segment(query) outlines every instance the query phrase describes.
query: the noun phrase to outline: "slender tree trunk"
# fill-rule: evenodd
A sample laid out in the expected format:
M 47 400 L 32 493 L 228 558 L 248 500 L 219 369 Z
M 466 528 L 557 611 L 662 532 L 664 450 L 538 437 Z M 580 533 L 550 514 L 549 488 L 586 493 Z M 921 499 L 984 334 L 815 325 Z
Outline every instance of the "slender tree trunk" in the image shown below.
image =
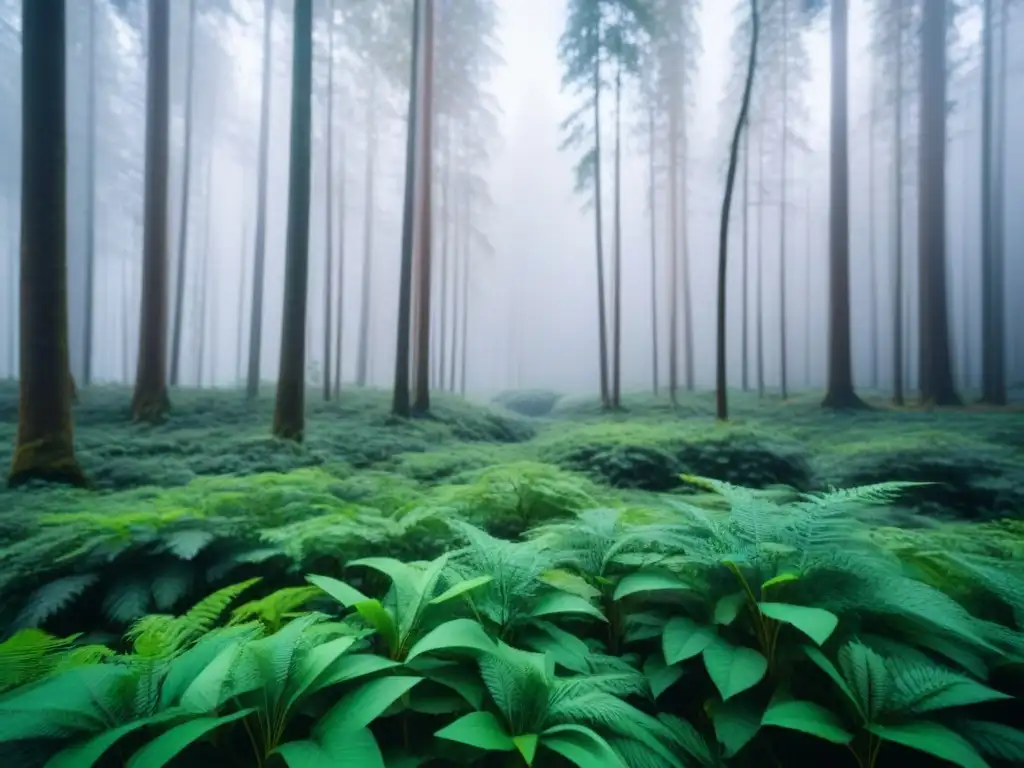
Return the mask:
M 668 207 L 666 214 L 666 226 L 669 238 L 669 263 L 670 269 L 668 293 L 669 305 L 669 393 L 672 404 L 677 403 L 678 379 L 678 327 L 679 275 L 678 242 L 679 226 L 677 221 L 679 180 L 678 175 L 678 126 L 679 120 L 678 97 L 676 89 L 672 89 L 669 96 L 669 135 L 668 182 L 669 186 Z
M 401 256 L 396 351 L 392 411 L 395 416 L 407 418 L 411 415 L 410 398 L 410 373 L 412 301 L 412 284 L 416 186 L 418 181 L 417 143 L 420 121 L 420 95 L 421 17 L 425 0 L 413 0 L 412 49 L 407 125 Z
M 169 0 L 149 0 L 149 20 L 146 113 L 146 142 L 143 267 L 139 348 L 135 390 L 132 403 L 133 418 L 137 421 L 157 422 L 162 420 L 170 406 L 167 391 L 167 343 L 168 213 L 169 102 Z
M 432 280 L 432 238 L 433 208 L 432 204 L 434 152 L 433 130 L 434 118 L 433 94 L 434 66 L 434 35 L 435 5 L 434 0 L 425 0 L 422 120 L 423 124 L 421 153 L 422 193 L 420 213 L 419 263 L 417 345 L 417 363 L 415 375 L 412 411 L 417 414 L 427 414 L 430 409 L 430 347 Z
M 595 143 L 594 147 L 595 159 L 594 181 L 596 270 L 598 298 L 598 318 L 600 385 L 601 398 L 603 407 L 608 409 L 611 405 L 608 370 L 608 355 L 607 322 L 603 248 L 603 210 L 602 197 L 600 96 L 601 90 L 600 67 L 600 56 L 595 58 L 593 85 L 594 91 L 594 121 Z M 599 48 L 601 36 L 600 22 L 598 22 L 597 36 Z
M 869 301 L 869 331 L 871 362 L 871 388 L 876 391 L 879 386 L 879 339 L 878 328 L 879 322 L 877 262 L 875 202 L 876 136 L 876 118 L 877 108 L 875 90 L 876 65 L 871 62 L 871 87 L 868 135 L 868 215 L 869 261 L 868 265 Z
M 919 294 L 921 365 L 920 378 L 922 400 L 939 405 L 957 405 L 961 403 L 953 384 L 949 340 L 946 280 L 945 191 L 947 42 L 947 0 L 923 4 L 921 38 L 921 84 L 919 170 L 920 197 L 918 246 L 919 250 Z
M 305 367 L 305 345 L 307 310 L 311 155 L 311 137 L 313 0 L 295 0 L 293 40 L 290 159 L 284 299 L 280 362 L 273 428 L 275 437 L 302 442 L 304 431 Z
M 656 144 L 655 111 L 653 106 L 648 110 L 649 124 L 649 203 L 651 292 L 650 292 L 651 310 L 652 356 L 652 374 L 653 392 L 656 396 L 659 391 L 659 365 L 657 284 L 656 207 Z
M 765 197 L 764 166 L 765 154 L 763 145 L 764 137 L 764 126 L 759 124 L 758 133 L 759 160 L 758 165 L 757 228 L 758 232 L 756 247 L 757 268 L 756 275 L 756 288 L 757 292 L 755 312 L 756 318 L 756 369 L 758 396 L 763 398 L 765 394 L 764 316 L 764 207 Z
M 614 259 L 613 329 L 612 406 L 617 409 L 621 407 L 621 287 L 622 275 L 621 232 L 622 227 L 621 216 L 621 98 L 622 82 L 621 63 L 618 63 L 616 69 L 615 92 L 615 136 L 614 159 L 614 237 L 613 249 Z
M 345 249 L 346 193 L 346 145 L 344 131 L 339 138 L 340 159 L 338 173 L 338 256 L 337 279 L 337 302 L 334 363 L 335 367 L 334 384 L 334 392 L 335 400 L 339 398 L 341 393 L 342 373 L 342 359 L 345 300 Z
M 467 367 L 468 363 L 469 313 L 469 301 L 470 297 L 469 288 L 472 263 L 471 256 L 472 225 L 471 214 L 471 189 L 466 187 L 463 208 L 464 213 L 463 230 L 463 274 L 461 307 L 462 343 L 460 367 L 459 388 L 460 395 L 464 397 L 466 393 Z
M 832 0 L 831 77 L 830 156 L 831 167 L 830 184 L 830 254 L 828 374 L 827 391 L 822 405 L 827 408 L 850 408 L 865 407 L 854 391 L 853 382 L 850 317 L 849 256 L 849 167 L 848 144 L 848 81 L 847 64 L 848 32 L 847 25 L 848 15 L 847 0 Z
M 788 148 L 789 54 L 789 5 L 787 0 L 782 0 L 781 11 L 783 19 L 782 102 L 780 209 L 779 293 L 780 373 L 780 395 L 784 401 L 788 396 L 787 363 L 788 354 L 786 324 L 787 299 L 786 295 L 787 233 L 788 198 L 787 193 Z
M 19 321 L 18 323 L 20 282 L 19 275 L 19 225 L 18 221 L 19 213 L 16 209 L 17 202 L 12 195 L 8 200 L 6 208 L 9 226 L 9 243 L 8 324 L 8 362 L 11 380 L 18 378 L 18 347 Z
M 961 388 L 968 390 L 971 385 L 971 337 L 972 329 L 970 303 L 972 262 L 972 249 L 969 241 L 970 223 L 967 213 L 970 209 L 972 200 L 970 186 L 967 182 L 968 169 L 971 164 L 972 149 L 968 130 L 967 105 L 964 104 L 963 132 L 961 143 L 961 165 L 963 178 L 960 183 L 962 212 L 960 218 L 961 222 L 960 261 L 960 320 L 954 324 L 959 326 Z
M 727 320 L 727 272 L 728 234 L 731 203 L 740 147 L 741 134 L 746 125 L 756 65 L 760 20 L 758 0 L 750 0 L 751 26 L 751 41 L 746 78 L 740 112 L 736 122 L 732 139 L 719 232 L 719 246 L 717 300 L 716 398 L 716 415 L 718 420 L 725 421 L 728 417 L 726 350 L 727 336 L 726 332 Z
M 198 299 L 197 370 L 197 387 L 201 389 L 204 385 L 204 380 L 206 353 L 206 343 L 209 321 L 208 302 L 210 247 L 210 237 L 212 213 L 211 178 L 210 163 L 208 159 L 206 185 L 206 214 L 204 224 L 204 239 L 199 268 L 197 272 L 198 284 Z
M 804 377 L 806 389 L 811 389 L 811 286 L 812 250 L 812 184 L 809 170 L 806 188 L 806 232 L 805 236 L 806 264 L 805 270 L 804 343 L 805 347 L 804 354 L 804 361 L 805 368 Z
M 331 362 L 333 279 L 333 185 L 334 163 L 333 159 L 334 109 L 334 23 L 335 5 L 334 0 L 330 0 L 329 7 L 328 34 L 328 72 L 326 160 L 325 230 L 324 311 L 324 333 L 323 400 L 329 401 L 332 393 L 331 378 L 332 369 Z
M 122 308 L 122 349 L 121 353 L 122 361 L 122 380 L 125 385 L 130 384 L 130 349 L 132 290 L 131 264 L 126 258 L 122 263 Z
M 96 188 L 95 157 L 97 150 L 96 129 L 97 69 L 96 44 L 96 15 L 95 0 L 88 0 L 88 84 L 86 126 L 86 141 L 87 145 L 86 160 L 86 235 L 85 239 L 86 261 L 85 311 L 84 316 L 83 374 L 82 379 L 83 386 L 88 387 L 92 381 L 92 365 L 94 333 L 95 254 L 96 239 L 95 234 L 95 206 Z
M 22 3 L 22 170 L 21 177 L 20 380 L 19 421 L 9 483 L 13 487 L 37 479 L 80 486 L 88 484 L 75 458 L 69 380 L 66 219 L 65 212 L 66 193 L 65 0 L 33 0 Z
M 247 252 L 248 245 L 246 228 L 243 222 L 240 258 L 240 273 L 241 277 L 238 295 L 238 311 L 237 326 L 235 380 L 240 383 L 242 379 L 242 373 L 244 342 L 244 325 L 245 295 L 248 265 Z
M 685 115 L 680 126 L 680 137 L 681 147 L 679 163 L 680 178 L 679 183 L 679 193 L 680 207 L 677 214 L 682 230 L 680 234 L 681 246 L 681 289 L 683 306 L 684 334 L 683 349 L 684 355 L 685 385 L 687 392 L 692 392 L 695 386 L 693 306 L 690 283 L 690 270 L 688 200 L 688 140 Z
M 893 129 L 894 174 L 893 251 L 893 404 L 903 406 L 905 398 L 904 355 L 903 260 L 903 132 L 902 126 L 904 85 L 903 70 L 905 15 L 904 0 L 897 0 L 896 12 L 898 27 L 895 36 L 895 95 Z
M 749 201 L 750 133 L 748 124 L 742 138 L 744 162 L 742 188 L 742 251 L 743 255 L 742 268 L 742 300 L 741 304 L 742 316 L 741 343 L 741 385 L 744 392 L 749 391 L 749 249 Z
M 443 174 L 441 182 L 442 203 L 441 208 L 441 259 L 439 279 L 440 285 L 440 301 L 438 367 L 438 383 L 441 390 L 446 390 L 446 361 L 449 350 L 447 345 L 448 327 L 448 317 L 449 249 L 449 231 L 451 223 L 451 196 L 450 192 L 452 152 L 452 126 L 448 120 L 445 130 L 445 148 Z M 454 389 L 454 380 L 451 388 Z
M 364 231 L 359 330 L 356 369 L 356 385 L 364 388 L 368 382 L 368 361 L 371 313 L 374 212 L 375 208 L 374 185 L 376 147 L 377 72 L 375 64 L 371 62 L 369 66 L 369 93 L 367 105 L 364 204 Z
M 172 344 L 170 366 L 170 385 L 176 387 L 179 383 L 185 284 L 187 272 L 187 263 L 190 199 L 191 153 L 193 129 L 195 81 L 196 71 L 195 43 L 197 18 L 196 0 L 189 0 L 189 22 L 187 44 L 187 73 L 185 104 L 185 118 L 182 191 L 180 213 L 175 289 L 174 323 L 172 331 Z
M 460 316 L 462 303 L 463 257 L 461 215 L 461 202 L 460 185 L 456 182 L 452 182 L 451 199 L 452 205 L 450 222 L 452 227 L 451 236 L 451 242 L 453 263 L 452 294 L 452 346 L 449 358 L 449 382 L 453 392 L 458 392 L 457 365 L 461 349 L 460 332 L 465 332 L 460 323 Z
M 254 264 L 250 321 L 249 352 L 246 386 L 246 399 L 253 400 L 259 395 L 261 368 L 262 332 L 266 235 L 266 218 L 272 69 L 273 65 L 272 58 L 273 0 L 264 0 L 263 70 L 262 74 L 257 193 L 257 205 L 254 242 Z

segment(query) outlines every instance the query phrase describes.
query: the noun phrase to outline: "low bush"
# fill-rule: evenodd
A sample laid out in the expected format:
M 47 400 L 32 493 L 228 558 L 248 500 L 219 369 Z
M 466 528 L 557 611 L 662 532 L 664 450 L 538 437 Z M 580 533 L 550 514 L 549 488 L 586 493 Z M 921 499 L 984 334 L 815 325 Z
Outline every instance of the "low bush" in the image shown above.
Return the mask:
M 0 760 L 4 765 L 157 768 L 180 765 L 409 766 L 482 765 L 601 768 L 839 764 L 851 759 L 862 768 L 912 764 L 973 767 L 1024 762 L 1020 682 L 1004 671 L 1024 665 L 1024 571 L 1020 560 L 969 547 L 942 554 L 971 588 L 958 590 L 922 575 L 921 549 L 907 540 L 897 547 L 876 535 L 903 484 L 877 485 L 785 500 L 713 480 L 687 479 L 724 498 L 727 509 L 709 510 L 678 497 L 644 517 L 635 509 L 583 508 L 575 517 L 538 526 L 523 542 L 501 540 L 462 520 L 450 521 L 454 549 L 423 562 L 376 556 L 347 561 L 344 572 L 308 575 L 305 583 L 258 594 L 259 582 L 246 580 L 219 590 L 180 615 L 152 614 L 133 622 L 121 645 L 110 647 L 27 628 L 0 645 Z
M 531 417 L 541 417 L 548 416 L 556 405 L 562 398 L 562 394 L 548 390 L 511 390 L 500 393 L 493 398 L 492 402 L 520 415 Z

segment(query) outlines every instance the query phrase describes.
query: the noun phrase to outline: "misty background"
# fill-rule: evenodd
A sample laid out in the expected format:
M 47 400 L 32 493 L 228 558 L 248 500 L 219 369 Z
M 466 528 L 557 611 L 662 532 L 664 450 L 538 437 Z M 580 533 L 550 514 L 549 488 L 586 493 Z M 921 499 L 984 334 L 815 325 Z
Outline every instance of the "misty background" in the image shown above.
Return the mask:
M 557 47 L 567 19 L 564 0 L 499 0 L 494 49 L 501 56 L 485 78 L 496 129 L 485 139 L 490 158 L 477 168 L 492 201 L 473 215 L 480 235 L 470 254 L 467 389 L 472 396 L 514 387 L 547 387 L 569 392 L 594 392 L 599 379 L 593 216 L 574 189 L 575 152 L 562 150 L 560 123 L 580 102 L 564 89 Z M 246 364 L 260 105 L 262 3 L 237 1 L 231 14 L 200 6 L 196 48 L 197 62 L 182 384 L 239 387 Z M 145 122 L 145 6 L 97 0 L 95 27 L 97 95 L 95 340 L 92 381 L 130 381 L 134 375 L 138 336 Z M 334 224 L 343 244 L 343 381 L 355 375 L 366 205 L 374 206 L 369 383 L 386 387 L 393 377 L 404 163 L 406 95 L 389 85 L 377 105 L 378 151 L 374 200 L 365 198 L 366 66 L 341 44 L 336 67 L 334 178 L 344 189 L 344 216 Z M 872 64 L 871 2 L 850 0 L 851 311 L 855 380 L 859 387 L 887 386 L 892 377 L 891 110 L 876 97 L 880 74 Z M 792 128 L 807 148 L 790 152 L 787 170 L 786 321 L 791 389 L 825 385 L 828 256 L 829 38 L 827 12 L 801 34 L 808 66 Z M 709 0 L 697 12 L 701 48 L 688 112 L 686 249 L 691 283 L 695 382 L 701 388 L 714 386 L 716 248 L 728 142 L 739 106 L 733 82 L 742 57 L 735 52 L 736 2 Z M 980 11 L 974 6 L 957 15 L 948 95 L 952 104 L 947 155 L 948 300 L 956 382 L 960 387 L 976 388 L 980 375 Z M 651 382 L 651 275 L 647 114 L 637 82 L 628 81 L 624 98 L 623 210 L 623 390 L 646 389 Z M 0 0 L 0 276 L 0 375 L 17 375 L 17 261 L 20 177 L 20 0 Z M 276 0 L 274 16 L 266 270 L 261 378 L 276 379 L 280 347 L 289 156 L 292 1 Z M 83 0 L 68 2 L 68 198 L 69 296 L 72 372 L 81 375 L 84 345 L 88 46 L 88 4 Z M 1010 6 L 1007 49 L 1005 180 L 1008 378 L 1011 385 L 1024 382 L 1024 329 L 1011 299 L 1024 293 L 1024 221 L 1015 213 L 1024 179 L 1024 151 L 1012 139 L 1024 125 L 1024 13 Z M 757 84 L 749 143 L 751 179 L 764 198 L 750 200 L 751 267 L 762 258 L 765 381 L 770 392 L 779 379 L 779 155 L 769 142 L 759 148 Z M 317 3 L 313 126 L 314 130 L 307 370 L 311 381 L 322 363 L 326 177 L 326 17 Z M 170 286 L 173 297 L 185 131 L 187 1 L 171 2 L 171 67 Z M 908 385 L 916 381 L 916 94 L 908 94 L 904 244 Z M 729 283 L 729 377 L 739 387 L 742 324 L 740 190 L 733 205 Z M 878 109 L 875 184 L 868 185 L 869 120 L 872 108 Z M 667 237 L 662 211 L 656 211 L 655 244 L 663 251 Z M 604 155 L 607 200 L 611 194 L 611 151 Z M 668 323 L 667 298 L 660 298 L 660 326 Z M 206 323 L 200 289 L 204 274 L 207 286 Z M 613 122 L 608 117 L 603 138 L 609 149 Z M 659 266 L 659 295 L 669 295 Z M 605 217 L 608 243 L 613 217 Z M 613 98 L 602 101 L 610 117 Z

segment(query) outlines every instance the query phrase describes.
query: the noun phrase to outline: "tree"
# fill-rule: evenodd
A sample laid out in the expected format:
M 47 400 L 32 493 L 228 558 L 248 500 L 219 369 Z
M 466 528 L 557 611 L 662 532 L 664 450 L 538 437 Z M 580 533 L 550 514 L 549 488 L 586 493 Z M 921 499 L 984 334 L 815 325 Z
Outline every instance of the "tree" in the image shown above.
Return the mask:
M 254 244 L 254 262 L 250 324 L 249 351 L 246 390 L 248 400 L 256 399 L 259 391 L 262 338 L 262 326 L 266 240 L 266 214 L 269 144 L 272 61 L 271 55 L 273 16 L 273 0 L 264 0 L 263 70 L 262 74 L 257 191 L 257 205 Z
M 86 281 L 85 292 L 83 369 L 82 386 L 90 386 L 92 379 L 92 366 L 94 329 L 95 253 L 96 248 L 95 225 L 95 206 L 96 192 L 95 157 L 97 150 L 96 129 L 97 71 L 97 56 L 96 13 L 95 0 L 88 0 L 88 82 L 86 128 L 86 229 L 85 245 L 86 253 Z
M 717 300 L 716 398 L 716 415 L 719 420 L 728 420 L 726 350 L 726 318 L 728 234 L 732 198 L 742 131 L 746 127 L 756 67 L 760 12 L 758 0 L 750 0 L 750 46 L 746 82 L 740 109 L 733 132 L 726 179 L 722 211 L 720 219 Z
M 162 420 L 170 406 L 167 390 L 167 234 L 169 130 L 169 0 L 149 0 L 146 124 L 144 224 L 144 241 L 140 333 L 135 389 L 132 404 L 133 418 L 138 421 L 156 422 Z
M 186 83 L 183 170 L 176 271 L 174 319 L 170 367 L 170 386 L 177 386 L 179 381 L 185 285 L 186 280 L 189 225 L 191 164 L 194 111 L 194 98 L 196 67 L 195 44 L 197 19 L 196 0 L 189 0 L 188 13 L 188 34 L 186 56 L 187 78 Z
M 70 367 L 68 345 L 66 220 L 64 215 L 66 195 L 65 0 L 24 0 L 22 7 L 22 210 L 19 422 L 9 484 L 14 487 L 35 479 L 83 486 L 87 483 L 75 457 L 71 404 L 69 396 Z
M 847 0 L 832 0 L 831 13 L 831 56 L 830 171 L 830 215 L 829 328 L 827 390 L 822 406 L 829 408 L 863 408 L 866 404 L 854 393 L 853 380 L 850 319 L 849 253 L 849 204 L 848 93 L 847 53 L 848 45 L 848 15 Z
M 335 0 L 330 0 L 328 7 L 328 55 L 327 60 L 328 74 L 327 91 L 326 164 L 325 233 L 324 342 L 323 400 L 329 401 L 331 396 L 331 343 L 333 294 L 332 289 L 333 268 L 332 264 L 333 248 L 333 199 L 334 177 L 333 146 L 334 121 L 335 17 Z M 342 328 L 340 324 L 344 308 L 339 301 L 337 338 L 340 346 Z M 337 363 L 340 369 L 340 348 Z M 339 298 L 341 295 L 341 286 L 339 281 Z M 340 373 L 337 384 L 340 388 Z
M 293 41 L 290 158 L 284 299 L 280 362 L 273 430 L 275 437 L 302 442 L 304 432 L 305 358 L 311 180 L 313 19 L 313 0 L 296 0 L 293 27 Z
M 920 83 L 921 101 L 919 112 L 919 179 L 920 189 L 918 217 L 920 343 L 920 385 L 922 400 L 937 405 L 958 405 L 961 401 L 954 389 L 950 351 L 946 283 L 945 188 L 947 57 L 948 0 L 934 0 L 923 4 L 921 19 Z

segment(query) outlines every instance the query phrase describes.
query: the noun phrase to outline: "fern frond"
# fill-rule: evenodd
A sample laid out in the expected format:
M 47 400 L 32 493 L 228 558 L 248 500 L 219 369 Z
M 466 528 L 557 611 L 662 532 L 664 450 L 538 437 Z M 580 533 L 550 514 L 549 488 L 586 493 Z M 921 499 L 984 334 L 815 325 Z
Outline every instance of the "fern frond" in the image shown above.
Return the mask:
M 59 661 L 59 655 L 69 649 L 78 636 L 59 638 L 42 630 L 33 628 L 21 630 L 0 644 L 0 693 L 7 691 L 42 677 L 53 669 Z

